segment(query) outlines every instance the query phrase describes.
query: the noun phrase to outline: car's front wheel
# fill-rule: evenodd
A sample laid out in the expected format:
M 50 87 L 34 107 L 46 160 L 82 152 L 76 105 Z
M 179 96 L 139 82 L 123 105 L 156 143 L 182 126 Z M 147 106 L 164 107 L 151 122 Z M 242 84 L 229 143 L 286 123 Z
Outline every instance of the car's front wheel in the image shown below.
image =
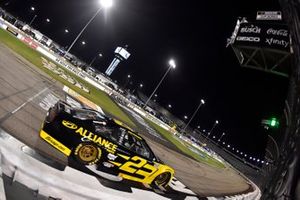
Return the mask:
M 102 152 L 100 148 L 94 144 L 93 143 L 85 142 L 86 143 L 81 143 L 76 147 L 74 152 L 73 153 L 74 156 L 76 160 L 80 163 L 84 165 L 91 165 L 95 164 L 100 160 Z
M 167 187 L 169 182 L 171 178 L 171 174 L 169 172 L 165 172 L 161 174 L 156 177 L 153 182 L 152 185 L 157 187 L 160 188 L 165 188 Z

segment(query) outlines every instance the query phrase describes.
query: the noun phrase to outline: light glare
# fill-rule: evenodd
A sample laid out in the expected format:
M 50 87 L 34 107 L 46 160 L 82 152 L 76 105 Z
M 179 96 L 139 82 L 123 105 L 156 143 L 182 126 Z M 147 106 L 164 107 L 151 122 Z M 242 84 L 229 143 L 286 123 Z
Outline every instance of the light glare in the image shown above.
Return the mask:
M 101 0 L 100 3 L 101 4 L 103 8 L 110 8 L 111 7 L 113 3 L 112 0 Z
M 169 61 L 169 65 L 173 68 L 175 69 L 176 67 L 175 61 L 172 59 L 170 60 Z

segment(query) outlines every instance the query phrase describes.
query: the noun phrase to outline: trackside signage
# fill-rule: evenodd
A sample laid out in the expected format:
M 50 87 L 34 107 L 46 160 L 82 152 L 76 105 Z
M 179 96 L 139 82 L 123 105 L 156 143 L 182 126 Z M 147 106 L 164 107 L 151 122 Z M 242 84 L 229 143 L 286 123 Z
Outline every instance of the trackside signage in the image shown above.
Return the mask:
M 282 16 L 280 11 L 258 11 L 257 13 L 256 20 L 282 20 Z
M 288 29 L 286 25 L 282 24 L 266 23 L 257 22 L 253 23 L 241 23 L 236 37 L 234 43 L 234 45 L 241 46 L 251 46 L 265 48 L 276 49 L 288 52 L 290 51 L 290 38 Z

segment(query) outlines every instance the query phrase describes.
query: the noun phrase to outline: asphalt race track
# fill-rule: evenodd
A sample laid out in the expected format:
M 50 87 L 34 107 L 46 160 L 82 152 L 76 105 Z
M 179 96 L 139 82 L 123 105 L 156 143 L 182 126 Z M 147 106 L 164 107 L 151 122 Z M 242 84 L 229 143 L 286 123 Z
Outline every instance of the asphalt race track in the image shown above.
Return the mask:
M 65 99 L 65 95 L 62 89 L 63 85 L 55 81 L 22 58 L 18 56 L 6 47 L 0 44 L 0 127 L 13 136 L 30 147 L 55 160 L 65 165 L 68 165 L 68 159 L 49 145 L 39 138 L 38 134 L 41 124 L 44 119 L 47 109 L 51 104 L 59 99 Z M 233 194 L 241 193 L 249 190 L 249 185 L 246 180 L 239 176 L 237 172 L 230 168 L 223 169 L 219 169 L 211 167 L 188 158 L 177 152 L 172 150 L 159 142 L 159 140 L 154 140 L 150 137 L 146 137 L 147 141 L 154 151 L 163 161 L 171 166 L 175 169 L 175 177 L 200 197 L 215 196 L 223 196 Z

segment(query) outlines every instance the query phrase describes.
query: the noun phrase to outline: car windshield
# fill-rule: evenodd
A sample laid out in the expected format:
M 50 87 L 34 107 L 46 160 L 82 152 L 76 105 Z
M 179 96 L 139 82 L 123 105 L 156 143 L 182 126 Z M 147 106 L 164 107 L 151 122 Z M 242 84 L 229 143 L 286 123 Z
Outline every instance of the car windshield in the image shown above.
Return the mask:
M 110 133 L 108 137 L 113 141 L 122 146 L 134 152 L 139 155 L 144 157 L 150 160 L 152 160 L 154 157 L 150 149 L 144 140 L 143 140 L 134 134 L 123 128 L 114 128 L 116 129 L 111 129 Z
M 92 110 L 79 109 L 76 109 L 72 110 L 72 112 L 73 116 L 79 119 L 84 120 L 89 120 L 87 119 L 96 120 L 103 120 L 104 118 L 101 114 L 97 112 Z

